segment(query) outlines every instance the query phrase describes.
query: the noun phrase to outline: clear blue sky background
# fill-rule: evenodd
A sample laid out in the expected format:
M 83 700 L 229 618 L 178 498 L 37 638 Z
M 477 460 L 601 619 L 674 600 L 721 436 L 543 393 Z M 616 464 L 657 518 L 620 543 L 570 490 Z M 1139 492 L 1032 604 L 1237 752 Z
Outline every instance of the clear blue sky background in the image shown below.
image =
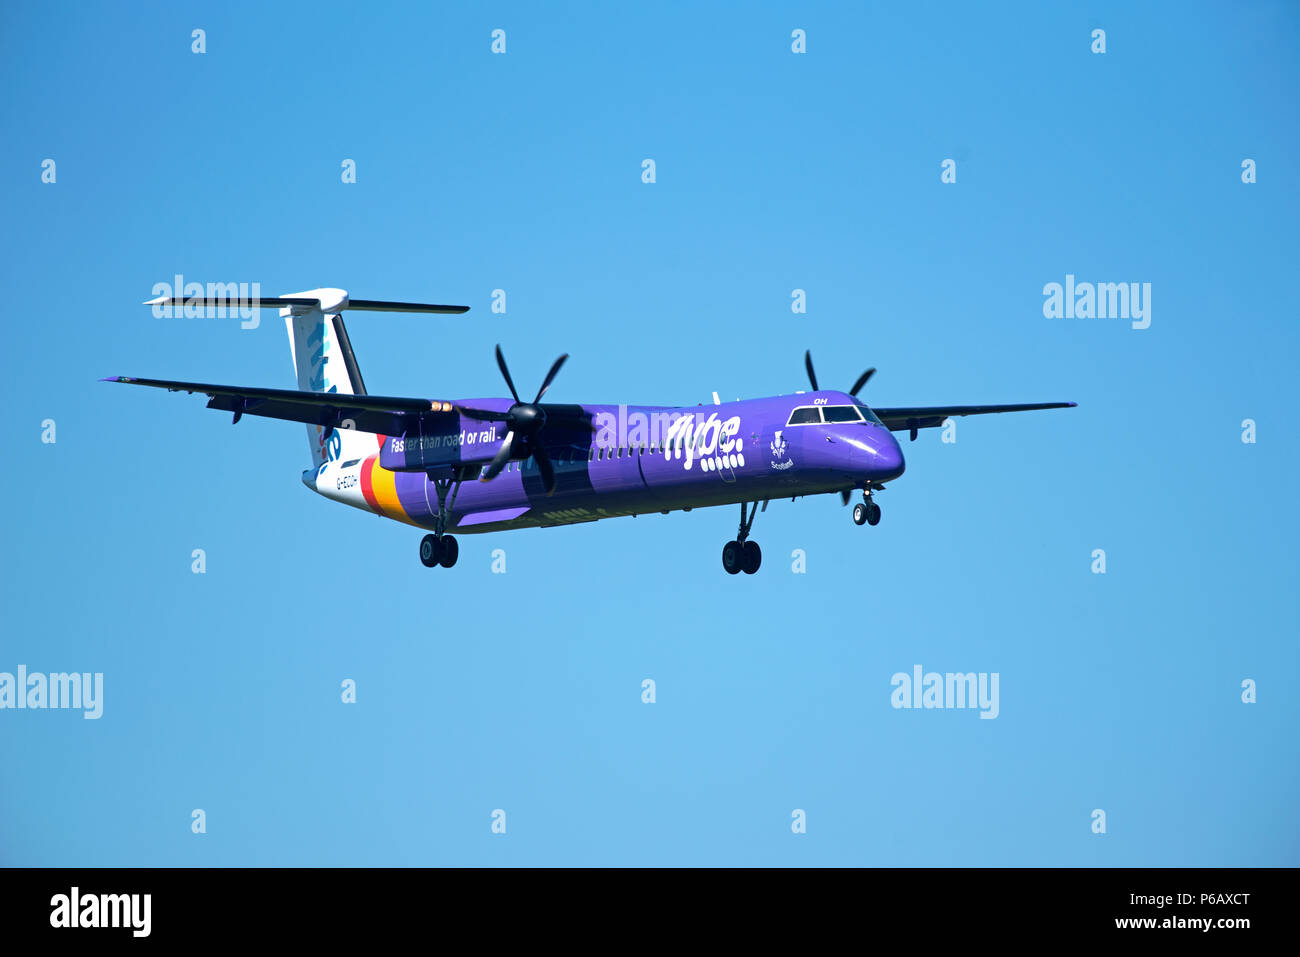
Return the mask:
M 1300 863 L 1296 596 L 1297 122 L 1300 19 L 1295 4 L 843 5 L 341 4 L 4 5 L 0 20 L 4 432 L 1 670 L 104 672 L 105 715 L 0 711 L 0 861 L 11 864 L 634 864 L 1247 865 Z M 363 297 L 466 302 L 466 317 L 354 316 L 349 331 L 371 391 L 442 398 L 503 393 L 490 348 L 501 341 L 522 384 L 536 383 L 561 350 L 573 355 L 551 394 L 556 401 L 687 403 L 803 389 L 802 350 L 812 348 L 823 384 L 845 387 L 869 364 L 881 369 L 864 396 L 879 405 L 1076 400 L 1076 410 L 962 420 L 953 445 L 933 429 L 906 447 L 908 473 L 882 494 L 883 524 L 858 529 L 835 498 L 774 502 L 754 527 L 766 559 L 757 577 L 724 575 L 719 550 L 736 531 L 732 508 L 462 539 L 454 571 L 421 567 L 417 531 L 326 502 L 299 484 L 309 453 L 301 426 L 208 413 L 200 399 L 97 383 L 118 374 L 293 387 L 283 323 L 155 319 L 140 302 L 177 272 L 197 281 L 258 281 L 269 295 L 334 284 Z M 1001 715 L 891 709 L 890 676 L 913 668 L 1000 673 Z M 1042 286 L 1065 278 L 1152 283 L 1152 324 L 1043 318 Z M 808 315 L 791 314 L 792 289 L 807 289 Z M 507 55 L 489 53 L 492 29 L 507 30 Z M 958 184 L 940 184 L 943 159 L 958 161 Z M 792 29 L 807 30 L 808 54 L 790 53 Z M 1093 28 L 1107 30 L 1106 55 L 1089 52 Z M 496 287 L 508 291 L 505 317 L 488 309 Z M 1244 678 L 1258 681 L 1258 704 L 1240 702 Z M 207 811 L 208 834 L 191 834 L 193 808 Z M 1092 809 L 1107 811 L 1108 834 L 1090 832 Z M 342 679 L 357 681 L 358 703 L 340 703 Z M 1258 443 L 1242 444 L 1242 419 L 1258 421 Z M 206 549 L 207 574 L 191 574 L 192 549 Z M 807 811 L 808 834 L 790 833 L 794 808 Z M 1245 157 L 1258 162 L 1258 184 L 1240 182 Z M 495 808 L 507 811 L 507 835 L 489 832 Z M 191 53 L 192 29 L 206 29 L 207 54 Z M 41 184 L 42 159 L 57 161 L 57 183 Z M 640 182 L 645 157 L 657 160 L 658 183 Z M 43 419 L 57 421 L 57 444 L 40 442 Z M 1106 549 L 1108 573 L 1090 573 L 1095 548 Z M 358 183 L 340 183 L 345 158 L 357 161 Z M 645 677 L 657 681 L 657 704 L 640 702 Z

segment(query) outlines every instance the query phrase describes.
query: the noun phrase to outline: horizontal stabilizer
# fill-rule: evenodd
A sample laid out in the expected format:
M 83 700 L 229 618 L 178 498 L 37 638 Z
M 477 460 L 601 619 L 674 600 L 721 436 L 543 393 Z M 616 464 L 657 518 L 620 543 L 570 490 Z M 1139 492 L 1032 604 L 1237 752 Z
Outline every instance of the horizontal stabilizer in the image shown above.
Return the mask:
M 400 312 L 442 314 L 463 314 L 469 310 L 469 306 L 429 304 L 376 300 L 358 299 L 350 299 L 345 308 L 353 310 L 360 310 L 376 312 Z
M 331 311 L 352 310 L 379 312 L 397 312 L 435 314 L 463 314 L 469 310 L 468 306 L 345 298 L 342 302 L 323 303 L 321 299 L 298 296 L 286 297 L 261 297 L 241 300 L 238 296 L 220 297 L 207 297 L 161 296 L 143 303 L 148 306 L 193 307 L 225 309 L 248 308 L 327 308 Z

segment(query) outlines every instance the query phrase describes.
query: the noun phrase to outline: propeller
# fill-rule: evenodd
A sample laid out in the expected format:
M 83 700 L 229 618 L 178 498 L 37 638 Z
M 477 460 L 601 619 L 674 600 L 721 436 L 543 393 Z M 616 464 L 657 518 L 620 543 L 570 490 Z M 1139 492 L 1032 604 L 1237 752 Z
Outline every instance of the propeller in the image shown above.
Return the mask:
M 498 476 L 511 459 L 533 457 L 537 464 L 546 494 L 553 494 L 556 484 L 554 468 L 539 437 L 549 421 L 558 424 L 580 424 L 589 429 L 591 425 L 586 413 L 575 407 L 552 407 L 550 416 L 541 401 L 568 357 L 565 353 L 554 361 L 532 403 L 523 403 L 514 384 L 501 348 L 497 345 L 495 351 L 497 363 L 515 403 L 505 412 L 455 405 L 456 411 L 468 418 L 483 421 L 497 421 L 506 423 L 507 431 L 501 447 L 479 477 L 486 482 Z
M 855 382 L 852 388 L 849 390 L 850 394 L 856 397 L 858 392 L 862 389 L 875 373 L 876 369 L 872 367 L 863 372 Z
M 867 383 L 877 371 L 875 367 L 871 367 L 861 374 L 850 389 L 849 394 L 856 397 L 858 393 Z M 813 391 L 820 391 L 809 349 L 805 351 L 805 366 Z M 843 489 L 840 494 L 843 505 L 847 506 L 850 500 L 851 492 Z
M 848 393 L 856 397 L 858 393 L 874 375 L 877 370 L 874 366 L 861 373 Z M 809 349 L 805 351 L 805 366 L 813 391 L 820 391 Z

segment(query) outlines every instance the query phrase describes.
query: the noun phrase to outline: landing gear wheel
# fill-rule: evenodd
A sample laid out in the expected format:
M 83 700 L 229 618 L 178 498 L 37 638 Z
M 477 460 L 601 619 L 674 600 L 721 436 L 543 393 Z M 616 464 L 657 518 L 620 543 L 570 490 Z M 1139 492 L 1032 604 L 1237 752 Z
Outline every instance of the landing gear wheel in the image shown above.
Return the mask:
M 453 536 L 445 535 L 440 540 L 438 550 L 438 563 L 445 568 L 450 568 L 454 566 L 458 558 L 459 549 L 457 540 Z
M 868 510 L 866 504 L 859 503 L 854 506 L 852 517 L 855 524 L 860 526 L 866 523 L 868 519 Z
M 722 560 L 725 571 L 732 575 L 738 574 L 742 569 L 743 563 L 742 546 L 740 542 L 732 540 L 723 547 Z
M 425 535 L 421 541 L 420 546 L 420 559 L 423 565 L 431 568 L 438 565 L 438 539 L 433 535 Z
M 880 506 L 873 502 L 867 504 L 867 511 L 866 520 L 869 525 L 876 526 L 880 522 L 882 513 Z
M 741 559 L 744 572 L 749 575 L 753 574 L 760 568 L 762 556 L 760 548 L 756 542 L 750 541 L 745 541 L 742 546 L 742 552 Z

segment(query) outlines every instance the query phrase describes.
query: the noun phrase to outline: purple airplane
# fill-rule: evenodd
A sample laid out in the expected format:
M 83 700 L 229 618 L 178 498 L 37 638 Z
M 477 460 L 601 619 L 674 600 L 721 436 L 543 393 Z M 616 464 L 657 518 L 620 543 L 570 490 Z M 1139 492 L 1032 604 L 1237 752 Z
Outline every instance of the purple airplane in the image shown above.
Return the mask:
M 741 512 L 738 535 L 722 549 L 725 572 L 754 574 L 761 564 L 761 549 L 749 536 L 758 509 L 775 498 L 838 492 L 846 505 L 854 489 L 862 493 L 852 512 L 855 524 L 877 525 L 882 513 L 872 494 L 905 472 L 904 456 L 891 432 L 936 427 L 952 416 L 1073 407 L 1073 402 L 1004 405 L 870 408 L 856 396 L 876 370 L 866 370 L 846 393 L 819 389 L 810 354 L 804 358 L 812 392 L 699 406 L 628 406 L 546 403 L 542 401 L 568 355 L 556 359 L 530 403 L 521 400 L 499 346 L 495 356 L 511 397 L 444 400 L 370 395 L 365 388 L 341 315 L 344 310 L 460 314 L 469 307 L 352 299 L 340 289 L 318 289 L 283 297 L 237 300 L 210 295 L 160 297 L 145 303 L 158 309 L 230 310 L 278 307 L 286 321 L 299 387 L 297 391 L 120 377 L 105 380 L 209 395 L 207 407 L 231 412 L 236 423 L 246 414 L 307 423 L 313 468 L 302 473 L 302 483 L 325 497 L 430 531 L 420 542 L 420 559 L 428 567 L 455 565 L 459 549 L 452 532 L 470 534 L 571 524 L 627 515 L 739 504 Z

